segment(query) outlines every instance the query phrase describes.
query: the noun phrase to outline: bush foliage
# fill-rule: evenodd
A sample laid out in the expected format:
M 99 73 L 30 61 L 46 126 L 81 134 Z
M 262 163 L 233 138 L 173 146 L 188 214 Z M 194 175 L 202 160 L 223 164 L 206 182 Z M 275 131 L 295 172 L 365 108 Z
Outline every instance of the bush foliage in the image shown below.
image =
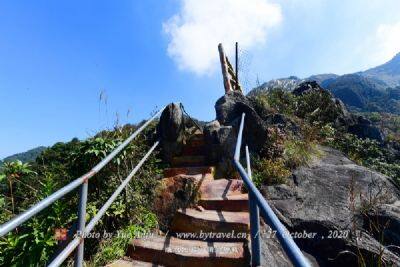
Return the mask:
M 35 162 L 30 165 L 17 162 L 6 163 L 1 170 L 0 181 L 1 198 L 0 223 L 5 222 L 88 171 L 114 149 L 135 130 L 135 126 L 128 125 L 108 131 L 103 131 L 93 137 L 83 141 L 76 139 L 66 143 L 58 143 L 42 152 Z M 40 213 L 4 237 L 0 239 L 0 266 L 42 266 L 49 262 L 55 251 L 60 248 L 54 237 L 56 228 L 67 228 L 72 234 L 76 226 L 78 194 L 79 190 L 75 190 Z M 122 193 L 114 202 L 95 228 L 95 232 L 107 232 L 114 233 L 118 230 L 125 229 L 139 229 L 143 231 L 148 230 L 156 226 L 156 220 L 151 211 L 144 207 L 151 207 L 154 193 L 152 189 L 157 185 L 161 169 L 161 164 L 156 151 L 142 167 Z M 122 152 L 101 171 L 89 180 L 89 189 L 87 209 L 87 222 L 93 217 L 142 157 L 154 141 L 155 123 L 144 132 L 140 135 Z M 115 238 L 101 243 L 96 239 L 88 239 L 85 243 L 86 259 L 90 260 L 90 255 L 96 255 L 93 260 L 102 264 L 114 257 L 121 256 L 116 252 L 110 252 L 109 247 L 114 246 L 113 242 L 120 243 L 124 241 Z M 102 256 L 103 251 L 109 256 Z

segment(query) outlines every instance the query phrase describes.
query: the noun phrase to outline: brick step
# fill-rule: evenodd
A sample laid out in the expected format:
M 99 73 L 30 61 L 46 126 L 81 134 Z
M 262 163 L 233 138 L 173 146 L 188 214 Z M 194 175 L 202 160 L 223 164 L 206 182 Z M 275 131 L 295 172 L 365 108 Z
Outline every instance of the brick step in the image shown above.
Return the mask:
M 110 264 L 106 265 L 106 267 L 164 267 L 163 265 L 159 265 L 151 262 L 147 262 L 139 261 L 128 259 L 119 259 L 121 260 L 117 260 Z
M 202 207 L 207 210 L 211 210 L 234 211 L 248 211 L 248 194 L 239 194 L 235 195 L 228 195 L 225 197 L 202 198 L 198 201 L 198 205 Z
M 206 149 L 204 145 L 190 145 L 188 144 L 183 147 L 182 152 L 181 154 L 184 156 L 191 156 L 200 155 L 204 155 L 206 151 Z
M 178 175 L 202 175 L 213 178 L 214 168 L 215 167 L 209 166 L 201 166 L 199 167 L 182 167 L 168 168 L 164 169 L 164 178 L 171 177 Z
M 183 166 L 204 166 L 205 162 L 205 157 L 203 156 L 176 156 L 178 157 L 173 157 L 171 163 L 172 166 L 178 166 L 176 167 Z
M 205 199 L 220 198 L 226 198 L 227 196 L 234 195 L 238 195 L 242 194 L 243 185 L 243 181 L 238 179 L 218 179 L 216 180 L 208 180 L 203 182 L 199 190 L 201 198 Z
M 190 136 L 189 140 L 193 139 L 195 140 L 204 139 L 204 133 L 199 130 L 195 130 L 197 131 L 192 135 Z
M 244 243 L 240 242 L 210 242 L 191 240 L 184 240 L 168 236 L 153 236 L 143 239 L 134 239 L 128 246 L 127 256 L 135 260 L 150 262 L 170 267 L 180 266 L 185 267 L 227 267 L 246 266 L 245 252 Z
M 205 140 L 203 139 L 192 139 L 188 140 L 186 144 L 187 146 L 198 147 L 205 146 Z
M 233 230 L 236 234 L 241 232 L 240 240 L 247 238 L 245 234 L 249 232 L 249 214 L 245 212 L 215 211 L 217 210 L 198 210 L 189 208 L 187 209 L 179 209 L 175 214 L 170 229 L 174 233 L 200 233 L 202 232 L 218 234 L 225 233 L 232 233 Z M 231 236 L 226 239 L 223 238 L 218 241 L 230 240 L 234 240 Z

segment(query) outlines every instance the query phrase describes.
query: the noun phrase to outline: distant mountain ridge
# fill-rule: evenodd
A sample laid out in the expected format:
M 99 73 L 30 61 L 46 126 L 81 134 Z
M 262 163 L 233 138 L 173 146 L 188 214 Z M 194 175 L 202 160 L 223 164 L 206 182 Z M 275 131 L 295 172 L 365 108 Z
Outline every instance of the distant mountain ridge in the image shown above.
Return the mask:
M 340 75 L 332 74 L 323 74 L 313 75 L 307 78 L 301 79 L 295 76 L 291 76 L 287 78 L 276 79 L 266 82 L 250 91 L 249 95 L 258 94 L 265 90 L 269 90 L 275 88 L 280 88 L 284 90 L 292 91 L 301 83 L 305 81 L 315 81 L 324 88 L 330 91 L 337 97 L 343 101 L 350 109 L 358 111 L 370 111 L 387 112 L 396 114 L 400 114 L 400 52 L 393 59 L 386 63 L 362 72 L 358 72 L 353 74 Z
M 382 81 L 386 83 L 388 87 L 395 87 L 400 86 L 400 53 L 397 54 L 397 55 L 392 58 L 394 59 L 392 59 L 386 63 L 381 65 L 359 73 L 361 75 L 365 77 L 374 79 Z
M 4 164 L 5 162 L 9 162 L 13 161 L 18 160 L 22 161 L 23 163 L 30 162 L 34 161 L 40 155 L 42 151 L 43 151 L 48 147 L 42 146 L 40 146 L 29 150 L 25 152 L 15 154 L 7 157 L 0 161 L 0 166 Z

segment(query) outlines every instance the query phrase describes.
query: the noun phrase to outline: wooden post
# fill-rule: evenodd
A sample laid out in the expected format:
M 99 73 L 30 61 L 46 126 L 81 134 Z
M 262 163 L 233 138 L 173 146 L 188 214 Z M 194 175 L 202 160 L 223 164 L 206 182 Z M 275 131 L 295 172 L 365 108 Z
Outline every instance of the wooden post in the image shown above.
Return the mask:
M 220 43 L 218 46 L 219 53 L 221 66 L 223 79 L 225 91 L 225 93 L 232 91 L 232 88 L 229 77 L 227 64 L 226 59 L 226 58 L 222 44 Z

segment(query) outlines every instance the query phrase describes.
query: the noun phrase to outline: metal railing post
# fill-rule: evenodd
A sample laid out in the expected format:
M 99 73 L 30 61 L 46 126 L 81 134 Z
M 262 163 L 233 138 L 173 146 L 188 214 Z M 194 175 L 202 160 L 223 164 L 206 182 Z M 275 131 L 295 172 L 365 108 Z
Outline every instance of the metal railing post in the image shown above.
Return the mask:
M 254 195 L 250 190 L 248 194 L 249 196 L 249 203 L 250 223 L 251 245 L 251 259 L 253 267 L 261 265 L 261 256 L 260 233 L 260 226 L 259 209 Z M 246 144 L 246 154 L 247 172 L 250 179 L 252 179 L 249 150 Z
M 86 208 L 87 202 L 88 184 L 88 180 L 87 180 L 81 185 L 80 189 L 79 198 L 78 215 L 78 219 L 77 236 L 81 237 L 80 242 L 76 251 L 74 265 L 76 267 L 82 267 L 83 265 L 84 251 L 84 238 L 86 219 Z

